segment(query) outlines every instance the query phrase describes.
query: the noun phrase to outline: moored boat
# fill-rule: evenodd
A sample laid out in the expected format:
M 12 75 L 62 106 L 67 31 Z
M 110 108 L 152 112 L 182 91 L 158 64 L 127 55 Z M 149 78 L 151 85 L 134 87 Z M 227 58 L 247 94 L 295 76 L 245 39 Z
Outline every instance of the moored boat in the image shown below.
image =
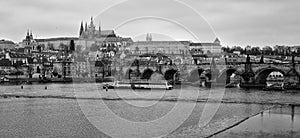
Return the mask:
M 130 80 L 128 81 L 116 81 L 112 84 L 108 84 L 108 83 L 103 85 L 103 88 L 106 89 L 113 89 L 111 88 L 118 89 L 163 89 L 170 90 L 174 87 L 171 85 L 166 81 L 160 81 L 156 82 L 145 80 Z

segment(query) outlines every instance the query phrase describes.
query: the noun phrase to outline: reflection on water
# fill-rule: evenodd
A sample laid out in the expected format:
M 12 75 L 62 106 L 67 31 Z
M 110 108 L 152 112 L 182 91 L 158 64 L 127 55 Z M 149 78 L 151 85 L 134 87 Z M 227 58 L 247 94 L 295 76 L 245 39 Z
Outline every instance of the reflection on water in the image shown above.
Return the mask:
M 291 137 L 295 137 L 295 134 L 299 135 L 300 131 L 300 107 L 298 106 L 280 106 L 280 107 L 263 112 L 253 117 L 234 128 L 230 129 L 228 134 L 232 136 L 233 135 L 239 135 L 243 134 L 245 137 L 245 134 L 249 134 L 254 135 L 255 133 L 260 135 L 258 136 L 271 137 L 278 135 L 278 136 Z

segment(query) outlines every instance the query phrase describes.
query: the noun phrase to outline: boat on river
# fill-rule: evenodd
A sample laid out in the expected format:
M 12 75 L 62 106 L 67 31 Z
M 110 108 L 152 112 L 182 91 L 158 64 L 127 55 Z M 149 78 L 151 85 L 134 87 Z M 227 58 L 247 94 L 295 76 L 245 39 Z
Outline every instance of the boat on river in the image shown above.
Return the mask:
M 143 80 L 130 80 L 126 81 L 115 81 L 112 83 L 107 83 L 103 85 L 103 89 L 162 89 L 169 90 L 173 89 L 173 85 L 172 85 L 167 81 L 163 80 L 159 81 L 155 81 Z

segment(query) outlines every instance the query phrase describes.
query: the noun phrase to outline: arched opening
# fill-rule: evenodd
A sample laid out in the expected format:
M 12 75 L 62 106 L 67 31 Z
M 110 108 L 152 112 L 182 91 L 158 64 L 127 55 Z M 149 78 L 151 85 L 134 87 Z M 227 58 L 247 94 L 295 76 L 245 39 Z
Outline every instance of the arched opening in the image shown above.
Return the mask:
M 204 74 L 206 78 L 207 76 L 208 80 L 213 80 L 218 78 L 219 74 L 220 73 L 218 69 L 212 69 L 214 70 L 210 69 L 206 69 L 208 70 L 205 70 Z
M 226 82 L 226 84 L 229 84 L 231 80 L 230 80 L 234 73 L 234 75 L 237 75 L 236 70 L 237 72 L 237 70 L 233 68 L 229 68 L 231 69 L 228 69 L 222 72 L 219 76 L 217 80 L 217 82 L 221 83 Z
M 176 72 L 177 74 L 177 70 L 173 69 L 168 70 L 166 71 L 164 76 L 166 80 L 171 81 L 173 81 L 174 82 L 176 78 L 175 77 Z
M 257 72 L 259 73 L 256 73 L 256 78 L 255 76 L 256 83 L 261 84 L 262 84 L 266 85 L 267 83 L 266 84 L 267 80 L 267 77 L 273 72 L 279 72 L 283 74 L 284 75 L 285 75 L 284 71 L 281 70 L 276 68 L 266 68 L 268 69 L 263 69 Z
M 204 69 L 200 68 L 199 69 L 195 69 L 191 71 L 189 78 L 188 76 L 188 81 L 193 82 L 199 81 L 200 79 L 201 74 L 204 72 Z
M 148 81 L 151 77 L 151 75 L 155 72 L 153 70 L 148 68 L 148 69 L 145 70 L 142 74 L 142 79 L 147 79 Z
M 161 73 L 157 72 L 153 72 L 153 73 L 150 78 L 151 81 L 156 82 L 163 80 L 165 80 L 163 75 Z

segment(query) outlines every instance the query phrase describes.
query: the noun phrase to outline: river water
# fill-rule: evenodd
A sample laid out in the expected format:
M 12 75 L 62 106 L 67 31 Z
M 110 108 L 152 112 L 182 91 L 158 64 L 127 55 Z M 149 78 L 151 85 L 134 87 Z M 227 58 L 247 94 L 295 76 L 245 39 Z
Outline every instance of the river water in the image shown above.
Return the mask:
M 300 137 L 300 107 L 298 106 L 294 107 L 294 106 L 281 106 L 276 108 L 268 110 L 257 115 L 251 118 L 237 126 L 217 136 L 220 137 L 243 137 L 247 136 L 254 137 L 291 137 L 289 138 L 296 137 Z
M 45 85 L 24 85 L 22 89 L 20 85 L 13 85 L 1 86 L 0 93 L 0 137 L 159 137 L 163 136 L 168 137 L 202 137 L 209 136 L 231 126 L 247 117 L 251 116 L 263 111 L 263 117 L 272 116 L 273 120 L 269 121 L 278 120 L 282 127 L 275 127 L 286 132 L 292 131 L 294 133 L 298 132 L 299 117 L 297 113 L 300 112 L 298 106 L 294 107 L 293 111 L 295 114 L 292 121 L 285 120 L 291 117 L 286 107 L 278 108 L 278 105 L 287 104 L 299 104 L 300 94 L 295 91 L 281 92 L 235 89 L 230 89 L 216 88 L 214 89 L 198 88 L 187 86 L 170 91 L 158 90 L 147 91 L 143 90 L 103 90 L 101 84 L 49 84 Z M 251 128 L 260 128 L 254 125 L 244 124 L 250 129 L 243 127 L 243 123 L 227 131 L 233 134 L 244 134 L 242 130 L 247 129 L 254 135 L 257 130 Z M 244 122 L 244 123 L 251 122 L 255 124 L 263 122 L 259 117 L 255 116 Z M 273 124 L 266 123 L 261 129 L 265 127 L 272 129 Z M 274 131 L 265 130 L 267 134 L 273 134 Z M 220 136 L 230 136 L 226 131 Z M 263 118 L 264 122 L 268 122 L 268 118 Z M 288 132 L 283 136 L 290 136 Z M 281 120 L 287 124 L 280 123 Z M 280 117 L 285 115 L 289 117 Z

